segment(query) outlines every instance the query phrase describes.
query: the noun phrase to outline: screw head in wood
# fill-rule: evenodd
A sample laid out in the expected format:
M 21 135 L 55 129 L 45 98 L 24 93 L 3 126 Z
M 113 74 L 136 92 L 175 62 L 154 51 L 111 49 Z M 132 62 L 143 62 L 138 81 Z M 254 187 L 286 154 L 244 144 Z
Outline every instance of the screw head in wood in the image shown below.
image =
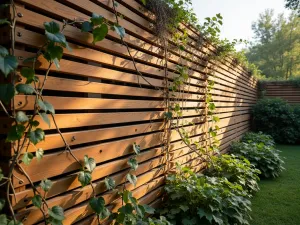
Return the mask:
M 22 56 L 18 56 L 18 60 L 23 60 L 23 57 Z
M 23 14 L 19 12 L 20 13 L 17 13 L 18 18 L 19 17 L 23 17 Z
M 20 37 L 22 36 L 21 32 L 17 32 L 17 36 Z

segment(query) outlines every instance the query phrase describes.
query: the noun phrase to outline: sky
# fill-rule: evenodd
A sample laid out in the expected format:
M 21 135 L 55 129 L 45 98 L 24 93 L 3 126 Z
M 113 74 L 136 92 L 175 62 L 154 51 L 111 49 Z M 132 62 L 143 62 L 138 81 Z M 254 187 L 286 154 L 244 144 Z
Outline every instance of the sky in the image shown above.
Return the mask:
M 223 17 L 223 25 L 221 29 L 221 37 L 230 39 L 228 40 L 238 39 L 242 39 L 246 40 L 251 41 L 254 35 L 251 28 L 253 22 L 257 20 L 261 12 L 268 8 L 271 8 L 275 10 L 275 15 L 282 12 L 289 13 L 289 11 L 284 8 L 285 2 L 284 0 L 192 0 L 194 10 L 198 17 L 200 22 L 203 22 L 205 17 L 211 17 L 220 12 Z

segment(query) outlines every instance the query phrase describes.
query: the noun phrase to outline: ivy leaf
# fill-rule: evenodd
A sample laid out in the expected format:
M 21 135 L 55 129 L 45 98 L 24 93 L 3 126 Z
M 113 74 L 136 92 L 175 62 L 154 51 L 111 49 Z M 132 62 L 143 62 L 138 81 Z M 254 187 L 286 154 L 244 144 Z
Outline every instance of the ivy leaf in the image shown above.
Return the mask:
M 96 26 L 102 24 L 104 21 L 104 17 L 95 13 L 92 13 L 92 18 L 90 19 L 93 25 Z
M 126 34 L 126 31 L 125 30 L 122 26 L 116 25 L 115 24 L 114 29 L 121 38 L 124 38 Z
M 52 208 L 48 210 L 48 212 L 49 216 L 56 220 L 61 221 L 63 221 L 65 219 L 64 212 L 63 208 L 59 206 L 53 206 Z
M 49 40 L 53 42 L 61 43 L 62 44 L 67 45 L 66 39 L 63 33 L 60 32 L 60 25 L 53 21 L 50 22 L 45 22 L 44 24 L 45 30 L 45 34 L 48 39 Z
M 80 172 L 79 172 L 78 176 L 78 180 L 81 184 L 83 188 L 84 187 L 88 185 L 88 183 L 89 185 L 92 179 L 91 173 L 86 171 L 82 171 Z
M 9 54 L 8 50 L 4 47 L 0 45 L 0 56 L 4 57 Z
M 10 21 L 7 20 L 7 18 L 3 19 L 0 19 L 0 25 L 7 24 L 11 25 L 9 24 L 11 24 Z
M 5 214 L 1 214 L 0 217 L 0 224 L 3 225 L 1 224 L 6 225 L 8 222 L 8 220 Z
M 125 215 L 132 214 L 132 213 L 134 209 L 130 203 L 125 204 L 127 205 L 120 207 L 122 208 L 119 208 L 118 212 L 125 214 Z
M 42 197 L 39 195 L 34 195 L 34 198 L 33 196 L 32 201 L 33 205 L 37 207 L 37 208 L 41 208 L 42 204 Z
M 109 190 L 113 190 L 115 187 L 115 180 L 111 179 L 113 178 L 107 177 L 109 178 L 105 178 L 105 184 L 107 189 Z
M 0 167 L 0 182 L 4 177 L 4 176 L 2 172 L 2 169 Z M 1 212 L 1 208 L 0 210 Z
M 154 214 L 155 213 L 155 209 L 148 205 L 143 205 L 145 212 L 149 214 Z
M 37 121 L 36 120 L 28 122 L 34 127 L 38 127 L 40 123 Z
M 10 55 L 2 56 L 0 54 L 0 69 L 6 78 L 12 71 L 13 71 L 17 68 L 18 64 L 18 62 L 15 56 Z
M 43 157 L 44 153 L 44 152 L 42 148 L 38 148 L 36 152 L 36 157 L 39 162 Z
M 27 94 L 29 95 L 35 93 L 35 90 L 31 85 L 27 84 L 19 84 L 16 86 L 16 90 L 20 93 L 23 93 L 27 95 Z
M 35 156 L 31 153 L 29 152 L 25 152 L 27 153 L 24 153 L 22 160 L 25 165 L 29 165 L 32 160 L 34 157 Z
M 60 46 L 52 44 L 51 44 L 49 45 L 48 45 L 47 49 L 47 53 L 48 53 L 51 60 L 53 60 L 57 58 L 58 60 L 62 60 L 61 59 L 63 55 L 63 48 Z
M 0 202 L 0 211 L 4 208 L 5 204 L 5 199 L 2 199 L 1 197 Z M 1 223 L 0 222 L 0 224 L 1 224 Z
M 84 32 L 88 32 L 92 31 L 93 27 L 93 24 L 87 21 L 86 21 L 82 23 L 81 31 Z
M 24 134 L 26 128 L 25 127 L 25 126 L 18 124 L 19 125 L 15 125 L 11 127 L 8 133 L 7 137 L 6 142 L 11 142 L 16 141 L 21 139 Z
M 93 42 L 94 44 L 99 41 L 102 41 L 106 36 L 108 32 L 108 26 L 106 24 L 102 24 L 101 26 L 94 29 L 93 32 Z
M 94 158 L 89 158 L 86 154 L 84 157 L 84 164 L 87 170 L 91 173 L 92 173 L 96 166 L 96 162 L 95 162 Z
M 27 67 L 23 67 L 21 70 L 21 75 L 27 79 L 26 83 L 28 84 L 33 82 L 34 80 L 35 71 L 31 68 Z
M 27 115 L 22 111 L 18 111 L 16 114 L 16 121 L 19 123 L 24 123 L 29 121 L 29 119 Z
M 134 175 L 129 173 L 129 175 L 128 173 L 126 177 L 129 182 L 135 186 L 136 186 L 137 181 L 137 177 Z
M 138 161 L 134 158 L 130 158 L 127 163 L 128 163 L 129 166 L 134 170 L 136 170 L 138 167 Z
M 47 192 L 51 189 L 52 185 L 52 181 L 51 181 L 47 179 L 43 180 L 42 180 L 40 184 L 40 187 L 46 192 Z
M 0 100 L 6 104 L 8 104 L 15 95 L 15 90 L 14 85 L 10 83 L 11 84 L 0 84 Z
M 40 117 L 42 118 L 44 122 L 48 124 L 48 125 L 50 129 L 51 124 L 48 116 L 46 113 L 39 113 Z
M 44 131 L 40 128 L 38 128 L 35 130 L 30 132 L 29 135 L 29 140 L 35 145 L 41 141 L 45 139 L 45 135 Z
M 103 197 L 95 198 L 94 196 L 89 202 L 90 207 L 92 208 L 94 212 L 98 215 L 102 212 L 103 212 L 103 211 L 105 207 L 105 201 Z
M 145 4 L 146 6 L 146 0 L 141 0 L 144 6 Z
M 140 154 L 140 150 L 141 152 L 140 147 L 140 146 L 135 143 L 133 145 L 133 149 L 134 151 L 137 155 Z
M 39 99 L 38 102 L 38 106 L 39 104 L 40 109 L 46 112 L 51 112 L 49 113 L 55 114 L 55 112 L 54 108 L 51 103 L 47 102 L 48 101 L 43 101 Z
M 136 207 L 136 211 L 138 215 L 142 218 L 145 216 L 145 208 L 141 205 L 137 205 Z

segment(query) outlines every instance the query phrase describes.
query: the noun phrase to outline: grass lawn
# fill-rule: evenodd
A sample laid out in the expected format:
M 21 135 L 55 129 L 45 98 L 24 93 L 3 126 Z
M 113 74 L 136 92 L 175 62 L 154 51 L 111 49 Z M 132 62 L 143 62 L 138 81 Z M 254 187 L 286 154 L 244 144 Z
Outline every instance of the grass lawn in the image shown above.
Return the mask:
M 282 145 L 277 147 L 283 152 L 281 154 L 284 158 L 285 164 L 284 166 L 286 169 L 279 178 L 272 180 L 262 180 L 259 185 L 261 189 L 252 200 L 252 214 L 253 220 L 250 225 L 300 225 L 300 146 L 290 146 Z

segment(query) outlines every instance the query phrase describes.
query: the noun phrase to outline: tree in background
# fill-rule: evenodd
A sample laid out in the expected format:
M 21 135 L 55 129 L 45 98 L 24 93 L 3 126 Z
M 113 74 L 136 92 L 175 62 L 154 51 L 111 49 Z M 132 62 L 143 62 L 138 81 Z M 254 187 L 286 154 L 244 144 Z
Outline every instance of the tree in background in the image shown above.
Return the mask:
M 276 18 L 273 10 L 268 9 L 263 13 L 261 13 L 258 20 L 252 24 L 252 28 L 255 34 L 255 42 L 252 43 L 246 54 L 250 62 L 255 63 L 267 78 L 286 79 L 300 75 L 300 18 L 293 12 L 286 18 L 283 14 L 279 14 Z
M 300 16 L 300 0 L 286 0 L 286 4 L 285 6 L 286 8 L 294 10 L 298 12 L 298 16 Z

